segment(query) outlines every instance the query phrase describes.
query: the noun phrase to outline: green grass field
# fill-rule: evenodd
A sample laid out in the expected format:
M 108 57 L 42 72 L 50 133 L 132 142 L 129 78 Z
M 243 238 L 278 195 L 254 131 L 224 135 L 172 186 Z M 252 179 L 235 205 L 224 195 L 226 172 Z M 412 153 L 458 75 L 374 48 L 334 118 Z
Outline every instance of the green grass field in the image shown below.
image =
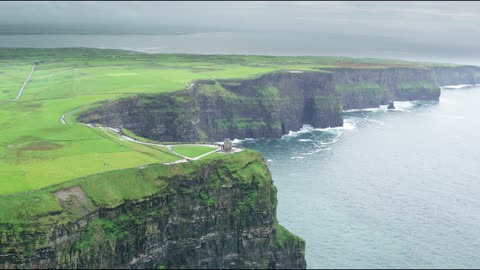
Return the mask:
M 172 147 L 175 152 L 187 157 L 194 158 L 207 153 L 215 150 L 216 149 L 208 146 L 184 145 L 177 145 L 179 146 L 174 146 Z
M 326 57 L 285 57 L 263 56 L 218 55 L 159 54 L 150 55 L 117 50 L 85 49 L 0 49 L 0 195 L 19 193 L 42 188 L 73 179 L 109 171 L 174 161 L 180 158 L 171 154 L 165 149 L 122 141 L 118 137 L 105 131 L 93 129 L 76 122 L 74 113 L 65 116 L 68 124 L 64 125 L 59 121 L 62 115 L 77 108 L 87 108 L 89 104 L 142 93 L 157 93 L 181 90 L 188 86 L 191 80 L 213 78 L 217 79 L 244 78 L 279 70 L 317 70 L 323 67 L 344 67 L 425 66 L 425 64 L 394 60 L 363 59 Z M 5 102 L 14 98 L 30 71 L 32 62 L 38 60 L 45 60 L 49 62 L 38 65 L 22 96 L 18 101 Z M 178 151 L 192 157 L 200 155 L 209 149 L 197 146 L 187 147 L 177 146 Z
M 175 188 L 171 188 L 165 180 L 179 174 L 184 176 L 193 177 L 200 167 L 212 162 L 224 162 L 224 166 L 234 173 L 253 160 L 261 157 L 259 153 L 251 150 L 247 150 L 233 155 L 213 154 L 207 158 L 197 161 L 169 166 L 160 164 L 149 165 L 141 169 L 129 169 L 115 170 L 100 174 L 77 178 L 70 181 L 61 183 L 33 192 L 6 195 L 0 196 L 0 223 L 6 223 L 14 225 L 19 225 L 32 223 L 41 224 L 65 224 L 77 219 L 82 216 L 81 212 L 67 211 L 62 207 L 59 200 L 52 192 L 79 185 L 91 201 L 83 205 L 91 212 L 101 207 L 110 208 L 116 207 L 128 200 L 139 200 L 157 193 L 164 193 L 175 192 Z M 248 171 L 244 171 L 243 178 L 237 175 L 239 179 L 251 180 L 251 175 L 261 176 L 256 179 L 269 179 L 264 175 L 265 169 L 256 164 L 249 167 Z

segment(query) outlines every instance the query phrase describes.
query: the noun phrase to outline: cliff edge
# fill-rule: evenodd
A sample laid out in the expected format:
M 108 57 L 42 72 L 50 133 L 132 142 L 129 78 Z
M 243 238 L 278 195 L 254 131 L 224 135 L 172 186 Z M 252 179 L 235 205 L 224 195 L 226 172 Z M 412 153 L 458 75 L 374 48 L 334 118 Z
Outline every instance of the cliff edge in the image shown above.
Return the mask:
M 181 142 L 204 141 L 219 141 L 226 137 L 233 138 L 279 138 L 290 131 L 299 130 L 305 123 L 317 128 L 335 127 L 343 125 L 343 110 L 370 108 L 388 104 L 391 100 L 398 101 L 427 100 L 438 101 L 441 93 L 440 86 L 448 84 L 475 84 L 480 78 L 479 67 L 462 66 L 440 67 L 412 67 L 342 68 L 322 68 L 317 71 L 285 71 L 268 73 L 255 78 L 222 80 L 196 80 L 184 91 L 151 95 L 143 95 L 117 100 L 80 114 L 78 118 L 80 122 L 104 125 L 117 128 L 126 128 L 143 137 L 160 141 Z
M 32 193 L 0 197 L 1 214 L 0 221 L 0 268 L 225 268 L 306 268 L 304 254 L 305 242 L 278 224 L 276 216 L 277 198 L 271 175 L 261 155 L 256 152 L 246 150 L 239 153 L 213 159 L 169 166 L 163 165 L 154 165 L 143 168 L 115 171 L 79 179 Z
M 197 80 L 187 90 L 170 93 L 151 95 L 143 95 L 117 100 L 100 107 L 82 113 L 78 118 L 80 122 L 105 125 L 110 127 L 127 128 L 140 136 L 159 141 L 176 142 L 205 141 L 219 141 L 226 137 L 233 138 L 257 138 L 261 137 L 278 138 L 291 131 L 300 129 L 305 124 L 309 124 L 316 128 L 334 127 L 343 125 L 342 105 L 341 96 L 335 89 L 335 84 L 331 72 L 276 72 L 249 79 L 215 80 Z

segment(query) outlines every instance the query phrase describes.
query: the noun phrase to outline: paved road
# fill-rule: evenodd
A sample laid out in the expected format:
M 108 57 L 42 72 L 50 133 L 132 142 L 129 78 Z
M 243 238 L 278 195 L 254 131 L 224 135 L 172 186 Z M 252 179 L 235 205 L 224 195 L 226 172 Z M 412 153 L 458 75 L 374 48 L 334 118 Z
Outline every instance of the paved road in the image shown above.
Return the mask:
M 33 73 L 35 68 L 35 64 L 33 64 L 32 67 L 31 71 L 27 78 L 20 89 L 16 97 L 15 97 L 14 101 L 17 100 L 22 96 L 24 89 L 29 81 Z
M 33 73 L 35 68 L 35 64 L 33 64 L 32 67 L 31 71 L 27 78 L 22 85 L 16 97 L 13 99 L 1 102 L 0 103 L 1 104 L 10 102 L 18 100 L 22 95 L 26 86 L 30 79 Z

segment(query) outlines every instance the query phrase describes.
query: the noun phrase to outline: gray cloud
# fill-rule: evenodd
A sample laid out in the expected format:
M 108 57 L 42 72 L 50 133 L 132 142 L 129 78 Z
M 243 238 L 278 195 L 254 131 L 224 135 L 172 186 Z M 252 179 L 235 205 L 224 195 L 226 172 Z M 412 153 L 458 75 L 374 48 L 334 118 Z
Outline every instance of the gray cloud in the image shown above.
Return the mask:
M 83 23 L 87 21 L 91 23 L 122 23 L 128 21 L 134 21 L 140 24 L 170 24 L 214 26 L 223 25 L 235 28 L 250 28 L 270 30 L 276 29 L 317 30 L 329 30 L 334 31 L 338 28 L 343 31 L 345 27 L 352 29 L 362 29 L 366 27 L 387 30 L 393 28 L 397 30 L 410 31 L 430 30 L 435 32 L 466 27 L 474 28 L 473 23 L 480 23 L 478 15 L 480 11 L 480 3 L 472 2 L 207 2 L 63 2 L 48 1 L 42 2 L 7 2 L 0 2 L 0 23 Z

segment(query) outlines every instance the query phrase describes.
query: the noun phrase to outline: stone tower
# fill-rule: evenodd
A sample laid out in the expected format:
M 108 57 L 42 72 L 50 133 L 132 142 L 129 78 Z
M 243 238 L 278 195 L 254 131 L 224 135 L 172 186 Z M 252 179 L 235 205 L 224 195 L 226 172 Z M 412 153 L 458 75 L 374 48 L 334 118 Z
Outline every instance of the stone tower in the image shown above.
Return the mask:
M 223 147 L 223 151 L 231 151 L 232 149 L 232 143 L 230 139 L 229 138 L 225 138 L 224 141 Z

